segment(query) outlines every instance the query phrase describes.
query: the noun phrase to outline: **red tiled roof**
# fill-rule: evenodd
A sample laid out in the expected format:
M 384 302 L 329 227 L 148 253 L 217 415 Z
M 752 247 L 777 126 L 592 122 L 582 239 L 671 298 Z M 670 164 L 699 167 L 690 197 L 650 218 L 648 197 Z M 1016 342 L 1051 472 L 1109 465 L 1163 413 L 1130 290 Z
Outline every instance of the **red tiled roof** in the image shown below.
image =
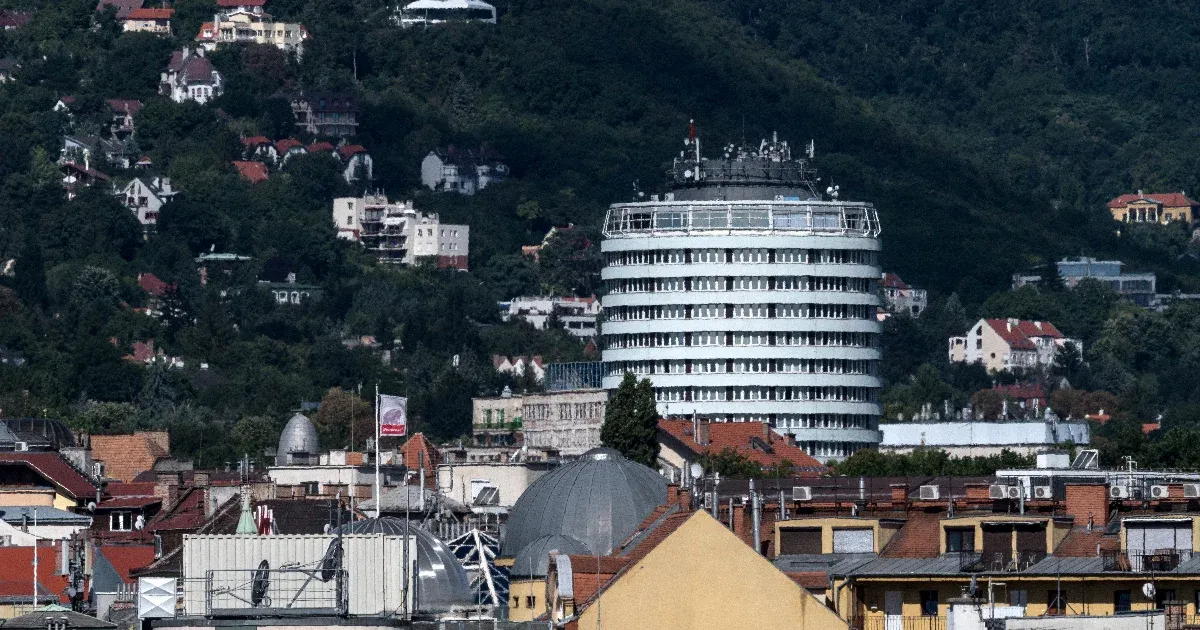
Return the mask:
M 110 482 L 105 487 L 105 494 L 112 497 L 145 496 L 154 496 L 157 484 L 153 482 L 134 482 Z
M 1143 423 L 1141 426 L 1142 432 L 1147 435 L 1161 428 L 1161 424 L 1156 422 L 1157 423 Z
M 813 572 L 784 572 L 787 576 L 799 585 L 804 588 L 812 590 L 817 589 L 827 589 L 829 585 L 829 578 L 825 571 L 815 571 Z
M 1166 207 L 1173 207 L 1196 206 L 1200 204 L 1181 193 L 1153 193 L 1141 195 L 1137 194 L 1125 194 L 1108 201 L 1107 208 L 1122 208 L 1129 204 L 1143 199 L 1159 203 Z
M 174 10 L 169 8 L 140 8 L 130 11 L 125 19 L 130 20 L 168 20 L 173 16 Z
M 206 494 L 203 488 L 189 488 L 176 502 L 160 513 L 147 525 L 146 530 L 151 532 L 165 530 L 195 530 L 205 523 L 206 517 L 205 510 Z
M 104 545 L 96 548 L 109 562 L 125 583 L 130 584 L 137 580 L 131 576 L 132 571 L 151 564 L 154 560 L 154 545 Z
M 259 183 L 268 179 L 268 173 L 265 164 L 260 162 L 244 161 L 234 161 L 233 163 L 241 176 L 252 183 Z
M 1012 349 L 1035 350 L 1037 345 L 1031 340 L 1035 337 L 1048 337 L 1056 339 L 1064 337 L 1052 323 L 1039 321 L 996 319 L 987 319 L 986 322 Z
M 215 36 L 213 22 L 203 22 L 199 30 L 196 39 L 197 40 L 212 40 Z M 208 31 L 207 35 L 204 33 Z
M 913 512 L 908 515 L 908 520 L 881 551 L 879 555 L 883 557 L 902 558 L 929 558 L 938 557 L 940 550 L 940 515 L 936 513 L 918 512 Z
M 139 110 L 143 107 L 143 103 L 139 100 L 133 99 L 107 99 L 106 104 L 115 112 L 124 113 L 132 115 L 136 115 Z
M 339 148 L 337 151 L 339 155 L 342 159 L 348 159 L 353 156 L 360 153 L 366 153 L 366 149 L 362 146 L 357 144 L 345 145 Z
M 287 139 L 280 140 L 275 143 L 276 150 L 281 155 L 282 155 L 295 148 L 299 148 L 303 149 L 304 145 L 300 141 L 289 138 Z
M 125 360 L 135 362 L 148 363 L 153 360 L 155 354 L 154 343 L 152 339 L 145 342 L 134 342 L 132 345 L 132 353 L 122 358 Z
M 170 286 L 167 283 L 151 273 L 138 274 L 138 284 L 142 289 L 151 295 L 156 296 L 163 296 Z
M 23 27 L 28 23 L 32 16 L 29 12 L 10 10 L 0 10 L 0 28 L 5 28 L 14 29 Z
M 909 289 L 911 287 L 904 282 L 903 282 L 897 274 L 888 272 L 883 275 L 882 284 L 883 288 L 893 288 L 903 290 Z
M 35 471 L 62 491 L 69 497 L 76 500 L 95 496 L 96 487 L 86 477 L 73 467 L 56 452 L 5 452 L 0 454 L 0 465 L 23 465 Z
M 131 435 L 92 435 L 91 440 L 91 448 L 94 459 L 105 463 L 105 476 L 125 482 L 131 482 L 141 472 L 151 470 L 158 459 L 169 456 L 169 436 L 164 432 L 136 432 Z M 149 356 L 153 358 L 153 345 L 149 346 Z M 153 494 L 152 486 L 146 494 Z
M 1095 528 L 1089 532 L 1085 526 L 1077 526 L 1070 530 L 1066 536 L 1053 551 L 1055 556 L 1068 557 L 1097 557 L 1097 549 L 1108 551 L 1118 550 L 1120 546 L 1120 539 L 1115 536 L 1106 536 L 1102 528 Z
M 30 580 L 35 547 L 23 546 L 0 547 L 0 597 L 5 598 L 23 595 L 29 597 L 32 586 Z M 69 583 L 69 576 L 58 575 L 58 564 L 56 560 L 57 547 L 53 546 L 41 546 L 36 548 L 38 557 L 37 581 L 47 594 L 57 598 L 60 604 L 68 604 L 70 600 L 66 593 Z
M 790 443 L 788 439 L 774 432 L 766 422 L 739 422 L 735 423 L 717 422 L 708 423 L 709 443 L 701 445 L 693 434 L 693 425 L 691 421 L 659 419 L 659 429 L 673 437 L 687 448 L 698 454 L 707 452 L 718 453 L 727 448 L 731 448 L 764 468 L 781 465 L 785 460 L 790 461 L 797 470 L 808 472 L 810 476 L 824 472 L 826 467 L 809 455 L 801 448 Z
M 256 146 L 264 144 L 272 144 L 270 139 L 260 135 L 242 139 L 242 141 L 245 146 Z
M 322 152 L 333 152 L 335 149 L 331 143 L 327 142 L 317 142 L 307 146 L 306 149 L 309 153 Z
M 428 441 L 422 433 L 418 432 L 411 436 L 400 449 L 404 464 L 409 470 L 417 470 L 422 460 L 426 474 L 426 480 L 427 484 L 436 482 L 436 474 L 437 466 L 441 460 L 440 452 Z
M 152 505 L 161 503 L 163 499 L 153 496 L 128 496 L 126 497 L 119 497 L 102 500 L 97 506 L 97 509 L 122 509 L 143 508 Z

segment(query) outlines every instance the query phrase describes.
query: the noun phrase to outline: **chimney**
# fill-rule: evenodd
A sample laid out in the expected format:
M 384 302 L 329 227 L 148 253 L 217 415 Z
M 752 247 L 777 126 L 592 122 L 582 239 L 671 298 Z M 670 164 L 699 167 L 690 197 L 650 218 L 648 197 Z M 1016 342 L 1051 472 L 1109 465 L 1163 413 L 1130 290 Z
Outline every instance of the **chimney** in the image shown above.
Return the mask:
M 673 483 L 667 485 L 667 505 L 675 505 L 679 503 L 679 499 L 680 485 Z
M 908 488 L 906 484 L 891 484 L 890 486 L 892 509 L 901 509 L 905 507 L 908 501 Z
M 701 420 L 697 423 L 698 429 L 695 439 L 700 445 L 705 446 L 710 444 L 710 420 Z
M 733 533 L 744 540 L 746 536 L 745 517 L 745 510 L 746 506 L 745 502 L 738 502 L 731 499 L 733 506 L 731 513 L 731 522 Z
M 198 488 L 204 488 L 209 486 L 210 481 L 210 477 L 209 473 L 196 471 L 194 474 L 193 479 L 193 485 Z
M 681 509 L 685 511 L 691 511 L 692 507 L 692 494 L 690 490 L 682 487 L 678 492 L 678 503 Z
M 1065 489 L 1065 499 L 1064 512 L 1068 515 L 1074 517 L 1074 522 L 1077 527 L 1087 523 L 1091 523 L 1102 528 L 1107 525 L 1108 509 L 1108 487 L 1103 483 L 1085 484 L 1080 484 L 1066 484 Z

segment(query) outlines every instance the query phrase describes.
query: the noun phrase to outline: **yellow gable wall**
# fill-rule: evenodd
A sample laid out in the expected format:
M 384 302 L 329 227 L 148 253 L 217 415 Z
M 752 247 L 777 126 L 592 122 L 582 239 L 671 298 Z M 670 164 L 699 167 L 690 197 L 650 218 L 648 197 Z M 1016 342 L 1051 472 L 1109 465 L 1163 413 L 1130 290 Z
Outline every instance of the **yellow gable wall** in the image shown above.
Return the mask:
M 678 529 L 623 575 L 582 613 L 578 621 L 579 630 L 598 628 L 598 622 L 609 628 L 699 629 L 708 628 L 725 630 L 730 628 L 835 630 L 848 628 L 847 624 L 814 597 L 704 512 L 696 512 Z

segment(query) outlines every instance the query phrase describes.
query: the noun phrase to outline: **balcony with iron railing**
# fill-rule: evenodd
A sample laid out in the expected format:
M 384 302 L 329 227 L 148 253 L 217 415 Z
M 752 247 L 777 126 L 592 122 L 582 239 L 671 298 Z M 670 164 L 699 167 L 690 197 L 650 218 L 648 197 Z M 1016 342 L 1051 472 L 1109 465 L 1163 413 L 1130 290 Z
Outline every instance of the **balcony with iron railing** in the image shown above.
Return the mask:
M 877 212 L 870 204 L 853 202 L 795 201 L 756 201 L 678 202 L 669 201 L 612 205 L 606 217 L 603 231 L 606 238 L 660 234 L 727 234 L 751 232 L 797 235 L 812 234 L 866 237 L 877 237 L 881 231 Z
M 1003 552 L 987 552 L 961 551 L 959 555 L 959 565 L 960 571 L 970 573 L 1007 573 L 1023 571 L 1046 558 L 1048 553 L 1037 551 L 1022 551 L 1015 554 Z
M 946 630 L 946 617 L 930 615 L 915 616 L 882 615 L 883 616 L 858 617 L 851 620 L 850 627 L 854 630 Z
M 1156 573 L 1171 571 L 1192 557 L 1192 550 L 1168 549 L 1159 549 L 1148 552 L 1112 551 L 1101 551 L 1102 571 L 1111 572 Z

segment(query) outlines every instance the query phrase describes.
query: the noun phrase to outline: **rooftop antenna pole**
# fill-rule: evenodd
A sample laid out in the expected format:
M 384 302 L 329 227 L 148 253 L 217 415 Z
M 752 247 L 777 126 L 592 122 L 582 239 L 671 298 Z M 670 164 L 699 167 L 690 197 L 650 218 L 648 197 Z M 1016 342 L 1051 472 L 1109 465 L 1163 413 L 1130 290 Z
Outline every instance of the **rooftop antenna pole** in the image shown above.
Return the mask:
M 381 454 L 380 441 L 380 418 L 379 411 L 380 407 L 379 388 L 378 382 L 376 386 L 375 411 L 375 492 L 376 505 L 375 516 L 378 520 L 381 514 L 381 506 L 382 502 L 381 489 L 380 454 Z

